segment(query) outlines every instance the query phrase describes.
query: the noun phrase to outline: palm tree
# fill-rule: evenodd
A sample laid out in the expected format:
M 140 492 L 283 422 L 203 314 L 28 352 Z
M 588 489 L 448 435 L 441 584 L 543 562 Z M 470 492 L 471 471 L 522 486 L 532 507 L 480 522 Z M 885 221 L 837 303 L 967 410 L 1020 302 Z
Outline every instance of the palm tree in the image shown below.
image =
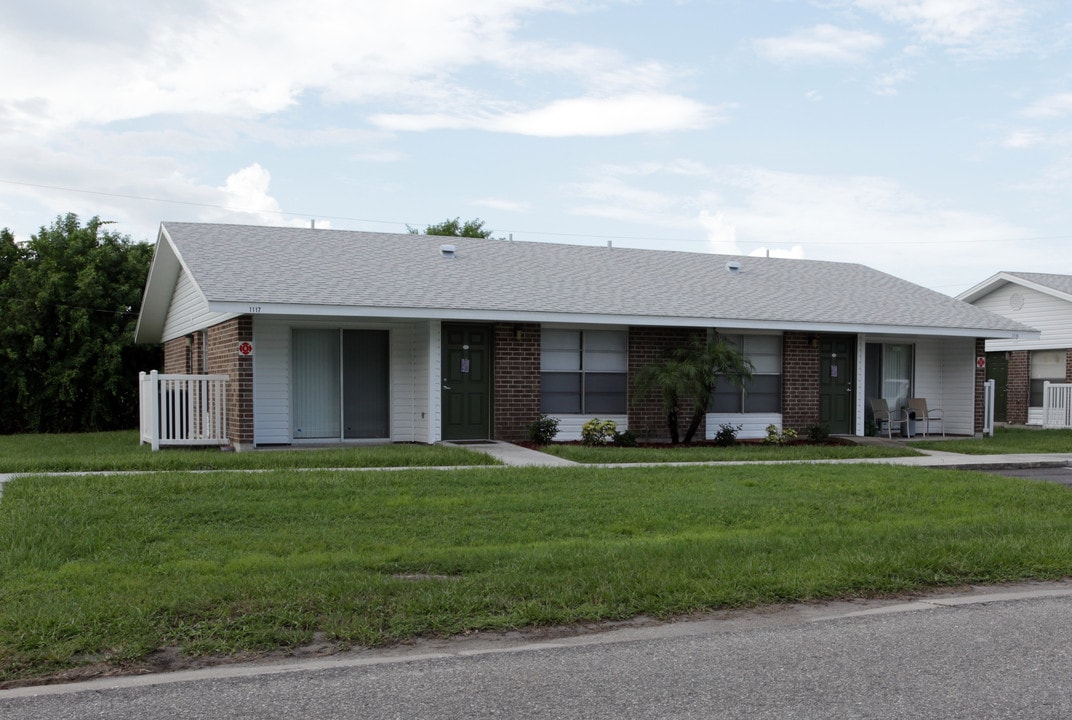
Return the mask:
M 692 401 L 692 411 L 683 443 L 691 443 L 707 411 L 712 394 L 720 381 L 728 381 L 740 389 L 752 376 L 753 366 L 732 343 L 716 335 L 714 340 L 695 338 L 686 346 L 668 349 L 661 360 L 641 368 L 633 379 L 635 400 L 641 399 L 656 391 L 661 394 L 671 441 L 674 445 L 680 443 L 679 422 L 682 404 L 688 400 Z

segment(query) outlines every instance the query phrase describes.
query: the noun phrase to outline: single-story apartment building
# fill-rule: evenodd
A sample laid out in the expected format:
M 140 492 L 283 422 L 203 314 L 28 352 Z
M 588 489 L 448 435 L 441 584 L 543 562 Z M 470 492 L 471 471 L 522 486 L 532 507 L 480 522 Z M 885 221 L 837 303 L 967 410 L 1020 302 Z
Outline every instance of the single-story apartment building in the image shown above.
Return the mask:
M 995 380 L 995 421 L 1013 424 L 1041 425 L 1042 421 L 1044 382 L 1072 383 L 1072 275 L 1004 271 L 996 274 L 958 296 L 963 301 L 1039 330 L 1038 337 L 996 338 L 986 340 L 987 378 Z
M 741 437 L 763 437 L 768 424 L 800 431 L 821 423 L 833 434 L 865 434 L 872 397 L 884 397 L 894 409 L 917 396 L 944 410 L 947 433 L 969 435 L 981 431 L 984 342 L 1038 337 L 1029 326 L 859 264 L 486 239 L 297 228 L 164 222 L 161 226 L 136 333 L 137 342 L 164 344 L 164 373 L 228 375 L 228 436 L 237 447 L 356 441 L 431 442 L 472 439 L 524 440 L 531 422 L 544 413 L 560 419 L 560 439 L 579 438 L 581 425 L 591 417 L 607 418 L 645 438 L 666 435 L 660 398 L 633 398 L 631 376 L 670 348 L 715 333 L 734 342 L 754 365 L 755 374 L 743 392 L 728 383 L 716 390 L 705 421 L 704 437 L 712 438 L 723 423 L 742 425 Z

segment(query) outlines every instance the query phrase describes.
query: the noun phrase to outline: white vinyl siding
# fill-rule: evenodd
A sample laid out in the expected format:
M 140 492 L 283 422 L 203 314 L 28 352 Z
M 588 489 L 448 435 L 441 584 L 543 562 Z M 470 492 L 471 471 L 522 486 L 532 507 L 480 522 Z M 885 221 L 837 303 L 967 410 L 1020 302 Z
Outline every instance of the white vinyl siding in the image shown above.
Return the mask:
M 398 324 L 392 328 L 390 350 L 391 404 L 391 438 L 397 442 L 429 442 L 429 425 L 432 412 L 429 396 L 429 339 L 427 323 Z
M 1008 284 L 975 301 L 974 305 L 1041 331 L 1040 339 L 1036 340 L 986 340 L 986 348 L 988 352 L 1002 351 L 1067 348 L 1072 347 L 1072 303 L 1020 285 Z
M 559 430 L 554 440 L 563 442 L 578 441 L 582 439 L 582 434 L 581 430 L 584 424 L 595 417 L 582 415 L 562 415 L 560 416 L 551 416 L 559 420 Z M 626 415 L 599 415 L 598 419 L 602 421 L 615 421 L 617 432 L 624 432 L 628 427 L 628 419 Z
M 254 316 L 254 440 L 257 445 L 289 444 L 295 440 L 291 410 L 292 397 L 291 334 L 294 327 L 337 331 L 341 328 L 389 330 L 390 336 L 390 401 L 391 440 L 398 442 L 432 442 L 437 440 L 433 418 L 438 409 L 438 392 L 434 399 L 431 395 L 431 387 L 439 388 L 437 368 L 430 375 L 429 370 L 439 351 L 438 347 L 430 347 L 435 338 L 429 322 L 371 323 L 341 322 L 337 319 L 281 318 L 265 318 Z
M 183 271 L 179 275 L 163 326 L 162 338 L 165 342 L 220 323 L 237 316 L 233 314 L 214 313 L 209 311 L 207 303 L 187 273 Z
M 974 400 L 975 396 L 974 375 L 974 340 L 970 338 L 917 338 L 912 341 L 915 345 L 913 382 L 911 396 L 925 398 L 930 409 L 941 408 L 945 419 L 945 429 L 948 434 L 961 435 L 971 435 L 974 431 Z M 921 427 L 917 425 L 917 432 L 921 432 Z
M 707 413 L 706 418 L 706 438 L 711 441 L 716 437 L 721 425 L 726 424 L 740 427 L 736 437 L 741 440 L 750 439 L 762 439 L 767 437 L 768 433 L 766 428 L 770 425 L 775 425 L 781 432 L 783 417 L 780 413 Z

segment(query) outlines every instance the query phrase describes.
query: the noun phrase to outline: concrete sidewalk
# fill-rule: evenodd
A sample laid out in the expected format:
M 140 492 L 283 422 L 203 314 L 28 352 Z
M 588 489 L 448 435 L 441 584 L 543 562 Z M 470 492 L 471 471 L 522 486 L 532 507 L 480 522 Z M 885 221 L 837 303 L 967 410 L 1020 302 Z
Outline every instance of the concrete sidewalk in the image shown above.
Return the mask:
M 604 467 L 626 467 L 664 465 L 677 466 L 788 464 L 886 464 L 921 467 L 977 469 L 1063 467 L 1072 465 L 1072 453 L 1039 454 L 973 455 L 917 449 L 923 455 L 879 458 L 862 458 L 823 460 L 730 461 L 708 461 L 656 463 L 608 463 L 597 466 Z M 444 443 L 488 454 L 509 466 L 523 467 L 540 466 L 546 467 L 583 466 L 593 467 L 597 465 L 584 465 L 549 454 L 500 441 L 481 441 L 468 443 Z
M 488 440 L 490 441 L 456 442 L 446 442 L 442 444 L 460 447 L 469 450 L 481 452 L 499 460 L 508 466 L 518 467 L 533 466 L 553 467 L 576 466 L 580 464 L 552 455 L 505 442 Z
M 702 461 L 682 462 L 582 464 L 546 453 L 501 441 L 446 442 L 445 444 L 489 454 L 509 467 L 613 467 L 676 466 L 763 465 L 795 464 L 885 464 L 918 467 L 994 470 L 999 469 L 1072 467 L 1072 453 L 983 455 L 969 455 L 933 450 L 917 450 L 921 455 L 896 457 L 817 460 L 734 461 Z M 22 474 L 68 475 L 121 474 L 125 471 L 77 471 L 64 473 L 0 473 L 0 494 L 4 483 Z M 384 470 L 404 468 L 358 468 L 362 470 Z M 430 467 L 429 470 L 442 470 L 450 468 Z M 131 474 L 153 471 L 130 471 Z

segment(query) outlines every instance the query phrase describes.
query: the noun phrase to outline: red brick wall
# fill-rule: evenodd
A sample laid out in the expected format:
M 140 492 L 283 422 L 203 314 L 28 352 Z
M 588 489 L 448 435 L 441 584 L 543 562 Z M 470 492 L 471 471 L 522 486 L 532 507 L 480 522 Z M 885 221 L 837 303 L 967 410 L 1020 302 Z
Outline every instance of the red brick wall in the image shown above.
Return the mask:
M 705 338 L 706 330 L 693 328 L 667 328 L 636 326 L 629 328 L 628 351 L 628 368 L 630 380 L 630 401 L 628 407 L 628 426 L 640 439 L 666 441 L 670 438 L 661 396 L 655 392 L 644 398 L 632 397 L 632 377 L 644 366 L 661 359 L 668 348 L 686 346 L 693 337 Z M 684 397 L 679 422 L 680 431 L 683 436 L 691 416 L 692 401 Z M 706 437 L 706 421 L 702 421 L 695 439 L 701 440 Z
M 812 347 L 809 334 L 797 332 L 786 332 L 783 337 L 783 375 L 782 379 L 783 393 L 782 403 L 783 429 L 791 428 L 800 432 L 806 427 L 819 423 L 820 407 L 820 362 L 818 345 Z
M 496 323 L 493 330 L 494 342 L 494 399 L 493 434 L 496 439 L 513 442 L 526 440 L 528 436 L 528 426 L 540 415 L 540 379 L 541 325 L 535 324 Z
M 192 334 L 190 349 L 190 372 L 193 374 L 206 374 L 205 367 L 205 331 L 199 331 Z
M 1028 410 L 1030 398 L 1030 360 L 1028 351 L 1014 351 L 1009 353 L 1008 366 L 1008 379 L 1007 410 L 1006 421 L 1011 424 L 1026 424 L 1028 417 Z M 981 433 L 982 425 L 980 421 L 977 425 L 976 431 Z
M 227 413 L 228 435 L 231 442 L 237 446 L 252 447 L 254 439 L 253 406 L 253 358 L 249 356 L 239 356 L 238 343 L 245 341 L 253 342 L 253 325 L 251 316 L 242 316 L 209 328 L 206 332 L 207 356 L 206 374 L 225 374 L 229 376 L 227 393 L 228 401 Z
M 171 340 L 164 344 L 164 357 L 162 374 L 205 374 L 204 365 L 204 331 L 199 331 L 189 335 Z
M 190 355 L 187 337 L 181 337 L 165 342 L 163 348 L 163 368 L 162 373 L 167 374 L 187 374 L 191 373 L 189 362 Z

